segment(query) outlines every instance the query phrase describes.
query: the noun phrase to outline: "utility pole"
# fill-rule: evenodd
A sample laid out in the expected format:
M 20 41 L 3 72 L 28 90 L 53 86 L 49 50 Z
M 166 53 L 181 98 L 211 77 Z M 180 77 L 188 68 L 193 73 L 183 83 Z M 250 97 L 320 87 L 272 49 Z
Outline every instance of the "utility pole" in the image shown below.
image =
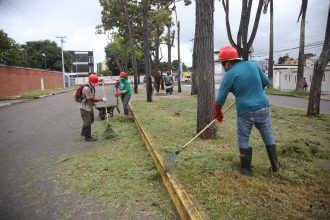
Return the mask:
M 65 74 L 64 63 L 63 48 L 64 38 L 67 38 L 64 36 L 58 36 L 55 38 L 60 38 L 61 40 L 61 49 L 62 65 L 63 81 L 64 87 L 65 89 Z M 69 77 L 68 84 L 69 82 L 68 86 L 70 87 L 70 79 Z

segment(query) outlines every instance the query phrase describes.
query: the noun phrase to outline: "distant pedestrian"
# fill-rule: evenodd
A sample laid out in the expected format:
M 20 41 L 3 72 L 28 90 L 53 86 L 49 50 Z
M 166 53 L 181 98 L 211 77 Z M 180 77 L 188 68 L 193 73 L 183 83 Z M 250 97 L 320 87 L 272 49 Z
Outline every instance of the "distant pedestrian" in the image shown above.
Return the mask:
M 130 83 L 127 78 L 127 73 L 125 72 L 120 72 L 120 80 L 115 83 L 115 85 L 119 90 L 115 95 L 116 97 L 121 96 L 122 104 L 123 102 L 124 115 L 129 115 L 129 113 L 128 104 L 131 97 L 131 90 Z
M 172 95 L 173 91 L 173 83 L 174 81 L 172 76 L 171 76 L 169 71 L 167 71 L 167 75 L 164 78 L 166 89 L 166 94 L 168 94 Z
M 217 96 L 215 103 L 215 111 L 214 118 L 217 118 L 221 123 L 223 116 L 221 109 L 224 104 L 229 92 L 231 92 L 235 95 L 237 114 L 237 130 L 241 167 L 241 173 L 245 175 L 251 175 L 252 173 L 251 167 L 252 159 L 252 148 L 249 144 L 249 140 L 253 124 L 259 130 L 266 148 L 273 172 L 279 171 L 279 165 L 277 157 L 275 142 L 272 131 L 272 127 L 271 116 L 269 108 L 269 103 L 263 88 L 269 84 L 269 80 L 267 76 L 255 62 L 245 61 L 241 61 L 235 48 L 230 46 L 222 48 L 219 53 L 219 59 L 226 72 Z
M 154 86 L 157 92 L 158 94 L 159 92 L 160 86 L 162 78 L 161 74 L 162 73 L 158 70 L 155 75 L 154 78 Z
M 102 101 L 106 102 L 106 98 L 100 99 L 95 98 L 95 85 L 98 85 L 99 81 L 98 76 L 94 73 L 90 74 L 89 75 L 89 83 L 84 86 L 82 90 L 82 100 L 80 104 L 80 111 L 82 119 L 84 123 L 82 128 L 81 135 L 85 137 L 85 141 L 97 141 L 97 139 L 91 136 L 91 125 L 94 121 L 94 116 L 93 107 L 95 104 L 95 102 L 99 102 Z
M 303 79 L 303 85 L 304 91 L 307 91 L 308 84 L 305 77 Z

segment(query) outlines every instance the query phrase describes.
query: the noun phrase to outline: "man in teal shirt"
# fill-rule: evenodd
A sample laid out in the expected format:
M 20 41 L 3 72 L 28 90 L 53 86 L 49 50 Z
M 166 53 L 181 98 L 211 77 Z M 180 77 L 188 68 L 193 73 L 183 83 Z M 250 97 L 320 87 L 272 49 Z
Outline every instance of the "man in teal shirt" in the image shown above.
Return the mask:
M 245 175 L 251 175 L 252 173 L 251 167 L 252 159 L 252 147 L 249 146 L 249 138 L 253 124 L 258 129 L 266 146 L 267 151 L 272 167 L 273 172 L 277 172 L 279 169 L 279 164 L 277 158 L 275 142 L 272 132 L 272 128 L 271 117 L 269 109 L 269 103 L 263 88 L 269 84 L 269 80 L 266 75 L 256 63 L 247 61 L 241 61 L 235 48 L 230 46 L 226 46 L 219 51 L 219 59 L 223 66 L 226 72 L 215 102 L 215 115 L 214 117 L 221 121 L 223 116 L 221 112 L 221 108 L 224 104 L 229 92 L 231 92 L 235 95 L 237 114 L 237 131 L 240 154 L 241 168 L 241 173 Z
M 125 72 L 121 72 L 120 75 L 120 80 L 115 83 L 115 85 L 119 90 L 120 91 L 115 94 L 116 97 L 121 96 L 121 99 L 123 104 L 124 114 L 127 115 L 129 114 L 128 108 L 128 104 L 131 96 L 131 90 L 129 81 L 127 79 L 127 73 Z

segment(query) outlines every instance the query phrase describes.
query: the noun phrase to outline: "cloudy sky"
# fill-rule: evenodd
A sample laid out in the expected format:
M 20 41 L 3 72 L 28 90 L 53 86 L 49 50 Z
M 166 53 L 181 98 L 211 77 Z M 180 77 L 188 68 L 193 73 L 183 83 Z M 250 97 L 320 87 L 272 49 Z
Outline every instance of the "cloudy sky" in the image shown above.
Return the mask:
M 28 41 L 40 40 L 44 40 L 48 39 L 57 42 L 60 46 L 60 40 L 55 36 L 66 36 L 64 50 L 90 50 L 94 51 L 95 63 L 103 61 L 105 58 L 104 48 L 108 42 L 107 37 L 100 35 L 95 35 L 95 26 L 101 23 L 101 9 L 98 0 L 58 0 L 54 1 L 46 0 L 0 0 L 0 29 L 2 29 L 13 39 L 18 43 L 22 44 Z M 290 57 L 298 57 L 298 50 L 293 48 L 299 47 L 299 35 L 300 25 L 297 21 L 301 4 L 301 0 L 274 0 L 274 36 L 275 41 L 274 50 L 276 63 L 279 56 L 283 56 L 288 53 Z M 327 17 L 330 0 L 310 0 L 307 11 L 306 38 L 306 45 L 305 52 L 320 53 L 324 38 Z M 195 4 L 185 7 L 182 1 L 177 1 L 177 8 L 178 18 L 181 24 L 181 58 L 183 62 L 189 66 L 191 65 L 191 56 L 193 44 L 195 21 Z M 216 51 L 223 46 L 228 44 L 225 22 L 225 17 L 222 4 L 217 0 L 215 2 L 214 25 L 214 47 Z M 269 14 L 266 15 L 262 14 L 259 25 L 259 28 L 253 46 L 255 51 L 254 55 L 263 58 L 268 58 L 269 18 Z M 233 36 L 236 40 L 237 29 L 239 25 L 239 21 L 241 8 L 241 0 L 230 0 L 230 19 Z M 255 0 L 251 20 L 251 30 L 257 5 L 257 1 Z M 175 46 L 172 52 L 172 60 L 177 58 L 177 47 Z M 166 49 L 163 47 L 163 61 L 167 61 L 167 56 Z

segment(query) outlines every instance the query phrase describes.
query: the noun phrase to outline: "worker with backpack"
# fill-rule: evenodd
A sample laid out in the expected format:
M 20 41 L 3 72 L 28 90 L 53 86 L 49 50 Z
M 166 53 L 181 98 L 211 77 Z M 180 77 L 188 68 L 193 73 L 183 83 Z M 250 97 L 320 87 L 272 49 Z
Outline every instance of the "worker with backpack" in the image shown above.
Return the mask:
M 174 81 L 172 76 L 171 76 L 169 71 L 167 71 L 167 76 L 164 77 L 165 84 L 166 88 L 166 94 L 170 93 L 171 96 L 173 92 L 173 83 Z
M 105 96 L 101 99 L 99 99 L 95 98 L 95 88 L 94 86 L 98 85 L 99 81 L 98 77 L 95 73 L 91 73 L 88 78 L 89 80 L 88 84 L 83 85 L 78 88 L 75 94 L 75 98 L 77 102 L 80 102 L 80 111 L 83 122 L 83 128 L 82 126 L 81 136 L 85 137 L 85 141 L 89 142 L 90 141 L 97 141 L 97 139 L 91 136 L 91 125 L 94 121 L 94 116 L 93 107 L 95 104 L 95 102 L 99 102 L 101 101 L 106 102 L 107 100 Z

